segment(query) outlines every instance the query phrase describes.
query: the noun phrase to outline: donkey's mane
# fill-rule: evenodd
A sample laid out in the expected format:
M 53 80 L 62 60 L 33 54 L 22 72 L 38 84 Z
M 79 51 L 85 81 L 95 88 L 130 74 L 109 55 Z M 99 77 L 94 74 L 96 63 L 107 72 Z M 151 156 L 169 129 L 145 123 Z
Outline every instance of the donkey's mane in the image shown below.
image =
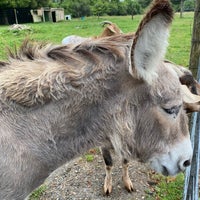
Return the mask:
M 37 43 L 26 40 L 18 50 L 14 52 L 10 51 L 8 62 L 0 62 L 0 87 L 0 97 L 3 102 L 13 102 L 28 107 L 35 106 L 39 104 L 44 104 L 52 100 L 58 100 L 66 96 L 67 94 L 66 90 L 80 92 L 81 89 L 87 81 L 87 79 L 91 79 L 98 73 L 102 75 L 106 73 L 106 67 L 108 66 L 108 62 L 117 62 L 124 59 L 126 52 L 125 48 L 130 45 L 130 41 L 133 37 L 130 33 L 129 35 L 117 36 L 93 40 L 89 40 L 78 45 L 57 45 L 41 43 Z

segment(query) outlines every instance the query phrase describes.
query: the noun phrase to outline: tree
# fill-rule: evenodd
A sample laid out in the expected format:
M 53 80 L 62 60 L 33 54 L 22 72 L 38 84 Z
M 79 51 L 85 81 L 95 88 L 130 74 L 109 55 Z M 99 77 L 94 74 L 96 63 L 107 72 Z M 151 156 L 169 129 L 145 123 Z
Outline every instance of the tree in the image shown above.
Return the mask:
M 176 12 L 180 12 L 180 10 L 181 0 L 171 0 L 173 8 Z
M 118 15 L 127 15 L 127 4 L 123 2 L 119 2 L 118 5 Z
M 141 14 L 142 9 L 139 3 L 137 2 L 139 1 L 133 0 L 127 0 L 127 10 L 128 14 L 130 14 L 132 18 L 133 21 L 133 16 L 136 14 Z
M 184 17 L 183 16 L 184 8 L 183 9 L 184 4 L 184 0 L 181 0 L 180 3 L 180 18 Z
M 184 1 L 184 11 L 194 11 L 194 1 L 192 0 L 188 0 Z
M 118 15 L 118 6 L 116 2 L 109 2 L 108 5 L 107 10 L 107 14 L 112 16 L 113 15 Z
M 200 0 L 196 0 L 195 11 L 194 15 L 193 30 L 192 40 L 190 56 L 190 60 L 189 67 L 192 71 L 194 76 L 198 75 L 197 74 L 198 64 L 200 60 L 200 11 Z
M 97 1 L 94 5 L 93 7 L 92 5 L 92 12 L 93 14 L 98 16 L 98 18 L 105 13 L 106 13 L 107 10 L 106 5 L 105 3 L 99 0 L 100 1 Z
M 138 0 L 138 2 L 141 6 L 143 9 L 147 7 L 148 5 L 149 7 L 149 5 L 151 1 L 152 0 Z
M 69 13 L 71 13 L 73 17 L 78 17 L 89 16 L 90 14 L 90 10 L 89 1 L 87 0 L 73 0 L 75 1 L 71 1 L 67 2 L 67 1 L 64 2 L 66 11 Z

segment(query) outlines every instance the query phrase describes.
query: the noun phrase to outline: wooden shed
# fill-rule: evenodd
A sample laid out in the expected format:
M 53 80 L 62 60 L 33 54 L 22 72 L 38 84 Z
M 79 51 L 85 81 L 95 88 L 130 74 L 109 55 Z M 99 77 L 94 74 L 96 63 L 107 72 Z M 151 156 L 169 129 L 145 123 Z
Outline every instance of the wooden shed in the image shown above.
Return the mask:
M 65 20 L 64 9 L 62 8 L 53 8 L 43 7 L 38 9 L 32 10 L 31 9 L 31 14 L 33 18 L 33 21 L 36 22 L 45 22 L 49 21 L 56 22 L 60 21 Z

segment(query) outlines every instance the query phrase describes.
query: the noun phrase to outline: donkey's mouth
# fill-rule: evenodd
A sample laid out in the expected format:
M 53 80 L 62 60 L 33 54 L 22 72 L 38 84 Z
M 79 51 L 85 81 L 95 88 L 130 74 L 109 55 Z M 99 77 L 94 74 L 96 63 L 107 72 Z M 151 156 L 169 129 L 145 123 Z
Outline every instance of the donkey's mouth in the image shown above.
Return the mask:
M 161 173 L 165 176 L 174 176 L 181 172 L 181 171 L 183 171 L 178 168 L 175 170 L 171 170 L 167 168 L 167 167 L 163 165 L 162 168 Z

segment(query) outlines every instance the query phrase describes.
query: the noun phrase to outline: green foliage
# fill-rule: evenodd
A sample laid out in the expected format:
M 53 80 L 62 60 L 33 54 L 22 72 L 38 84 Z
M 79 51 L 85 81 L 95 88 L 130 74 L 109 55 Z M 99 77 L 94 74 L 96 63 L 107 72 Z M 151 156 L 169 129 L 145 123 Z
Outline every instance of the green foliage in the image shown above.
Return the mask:
M 98 16 L 98 17 L 106 14 L 111 16 L 114 15 L 119 15 L 117 16 L 124 15 L 130 15 L 141 14 L 143 8 L 146 8 L 149 4 L 151 0 L 125 0 L 123 1 L 115 0 L 68 0 L 63 0 L 61 4 L 60 2 L 59 5 L 65 9 L 65 13 L 68 14 L 72 14 L 73 17 L 87 16 L 94 15 Z M 84 14 L 80 14 L 80 12 L 84 12 Z
M 13 0 L 7 1 L 9 0 L 1 0 L 0 3 L 0 7 L 3 8 L 14 8 L 24 6 L 22 7 L 27 7 L 29 4 L 31 0 L 18 0 L 20 1 Z
M 119 2 L 118 5 L 118 15 L 127 15 L 127 7 L 126 3 L 122 2 Z
M 180 12 L 181 6 L 181 1 L 183 2 L 183 11 L 194 11 L 195 2 L 194 0 L 171 0 L 173 8 L 176 12 Z
M 92 12 L 94 16 L 95 15 L 99 17 L 100 16 L 101 16 L 106 13 L 107 9 L 107 4 L 103 2 L 100 0 L 99 0 L 90 8 L 92 8 Z
M 92 14 L 94 15 L 101 16 L 105 14 L 107 14 L 111 16 L 115 15 L 119 16 L 130 15 L 141 14 L 141 12 L 142 10 L 140 5 L 137 0 L 126 0 L 122 2 L 118 1 L 109 1 L 109 2 L 98 0 L 92 7 L 91 5 L 92 10 Z
M 138 0 L 139 3 L 143 9 L 145 8 L 150 4 L 151 0 Z
M 28 7 L 33 8 L 44 6 L 48 6 L 50 1 L 51 0 L 13 0 L 7 1 L 9 0 L 1 0 L 0 3 L 0 8 L 24 8 Z
M 36 6 L 34 7 L 48 7 L 49 6 L 50 0 L 31 0 L 33 5 L 35 3 Z M 31 5 L 30 4 L 30 6 L 31 6 Z
M 89 0 L 75 0 L 71 1 L 63 1 L 62 4 L 59 5 L 64 8 L 66 14 L 70 14 L 74 17 L 78 17 L 89 16 L 90 14 L 90 9 Z
M 184 11 L 194 11 L 194 6 L 195 8 L 194 1 L 192 0 L 187 0 L 185 1 L 184 2 L 184 6 L 183 4 L 184 8 Z
M 141 14 L 142 10 L 142 8 L 138 1 L 136 0 L 129 0 L 125 1 L 127 2 L 127 14 L 131 15 L 132 17 L 133 20 L 133 16 L 137 14 Z
M 65 11 L 66 14 L 70 14 L 74 17 L 90 16 L 92 14 L 97 16 L 101 16 L 105 14 L 112 15 L 131 15 L 133 18 L 133 15 L 137 14 L 141 14 L 142 10 L 144 9 L 150 4 L 151 0 L 126 0 L 122 1 L 116 0 L 62 0 L 54 2 L 55 1 L 49 0 L 1 0 L 0 3 L 0 8 L 23 8 L 27 7 L 31 8 L 48 7 L 46 6 L 57 7 L 62 7 L 66 10 Z M 193 10 L 194 6 L 194 1 L 192 0 L 185 0 L 184 5 L 184 9 L 188 11 Z M 172 0 L 172 3 L 175 10 L 178 11 L 180 10 L 180 0 Z
M 109 3 L 108 6 L 107 10 L 107 14 L 111 16 L 118 15 L 118 7 L 117 3 L 113 2 L 115 3 Z

